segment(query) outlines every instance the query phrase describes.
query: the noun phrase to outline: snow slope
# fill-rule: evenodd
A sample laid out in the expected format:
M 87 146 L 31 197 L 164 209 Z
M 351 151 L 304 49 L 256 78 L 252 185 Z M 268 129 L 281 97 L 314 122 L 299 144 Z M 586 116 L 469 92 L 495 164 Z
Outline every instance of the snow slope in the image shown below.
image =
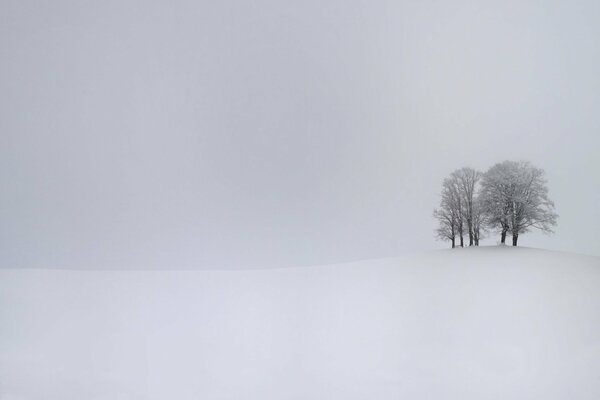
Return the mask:
M 600 258 L 523 248 L 489 247 L 440 251 L 417 256 L 314 267 L 231 271 L 122 271 L 0 270 L 0 399 L 88 400 L 113 399 L 453 399 L 600 399 Z

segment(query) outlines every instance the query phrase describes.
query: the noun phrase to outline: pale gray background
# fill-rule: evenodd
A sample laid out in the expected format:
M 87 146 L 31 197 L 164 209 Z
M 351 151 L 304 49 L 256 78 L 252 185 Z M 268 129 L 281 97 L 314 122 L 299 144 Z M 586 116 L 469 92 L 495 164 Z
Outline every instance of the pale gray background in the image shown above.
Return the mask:
M 556 236 L 523 235 L 521 244 L 600 255 L 600 72 L 600 1 L 525 2 L 273 1 L 0 1 L 0 267 L 137 268 L 209 268 L 316 264 L 395 255 L 446 246 L 433 240 L 432 208 L 437 205 L 441 181 L 452 169 L 468 165 L 483 169 L 505 159 L 526 159 L 545 169 L 560 218 Z M 495 236 L 482 243 L 496 244 Z

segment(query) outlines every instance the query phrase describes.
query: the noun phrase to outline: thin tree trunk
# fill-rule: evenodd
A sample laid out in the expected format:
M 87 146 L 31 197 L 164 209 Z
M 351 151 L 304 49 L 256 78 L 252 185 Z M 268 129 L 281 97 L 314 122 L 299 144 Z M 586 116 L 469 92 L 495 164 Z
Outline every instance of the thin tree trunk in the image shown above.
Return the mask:
M 512 244 L 513 246 L 517 246 L 518 236 L 518 234 L 513 234 L 512 239 Z
M 460 237 L 460 246 L 463 247 L 464 247 L 463 235 L 461 232 Z
M 505 244 L 506 236 L 506 231 L 502 231 L 501 236 L 501 244 Z
M 452 248 L 455 248 L 455 240 L 454 236 L 451 240 L 452 244 Z
M 474 237 L 471 227 L 469 230 L 469 246 L 473 246 L 474 241 Z

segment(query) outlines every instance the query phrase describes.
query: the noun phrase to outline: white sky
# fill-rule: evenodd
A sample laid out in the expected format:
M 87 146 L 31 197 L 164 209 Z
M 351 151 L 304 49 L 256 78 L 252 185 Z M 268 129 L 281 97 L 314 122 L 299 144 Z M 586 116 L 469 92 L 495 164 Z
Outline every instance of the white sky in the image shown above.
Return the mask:
M 0 267 L 137 268 L 211 268 L 316 264 L 395 255 L 447 245 L 434 241 L 432 210 L 437 204 L 441 181 L 453 169 L 468 165 L 483 169 L 506 159 L 527 159 L 547 171 L 551 196 L 561 217 L 556 236 L 528 235 L 519 238 L 520 244 L 600 255 L 600 21 L 600 2 L 539 2 L 261 1 L 111 1 L 93 2 L 0 0 Z M 497 243 L 495 235 L 482 244 Z

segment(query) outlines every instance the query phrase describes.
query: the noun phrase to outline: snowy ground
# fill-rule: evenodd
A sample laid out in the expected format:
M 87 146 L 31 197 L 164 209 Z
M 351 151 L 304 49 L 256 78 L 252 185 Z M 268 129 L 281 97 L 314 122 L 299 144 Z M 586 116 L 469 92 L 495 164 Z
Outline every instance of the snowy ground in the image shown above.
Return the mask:
M 326 266 L 262 270 L 216 271 L 108 271 L 0 270 L 0 400 L 200 399 L 546 399 L 600 399 L 600 258 L 522 248 L 487 248 L 438 251 L 418 256 Z

